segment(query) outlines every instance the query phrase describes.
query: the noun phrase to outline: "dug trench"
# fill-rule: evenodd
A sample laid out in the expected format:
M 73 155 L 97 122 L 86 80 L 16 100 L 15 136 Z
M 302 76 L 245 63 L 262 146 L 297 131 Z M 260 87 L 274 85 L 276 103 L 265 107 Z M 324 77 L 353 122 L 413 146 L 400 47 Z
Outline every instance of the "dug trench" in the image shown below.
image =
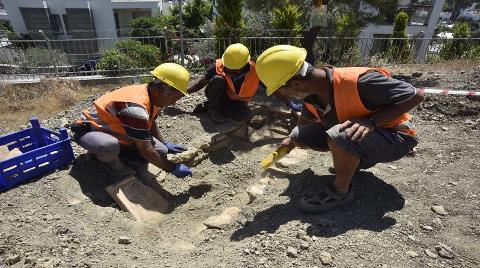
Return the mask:
M 414 112 L 421 140 L 415 157 L 408 157 L 392 163 L 381 164 L 356 174 L 354 180 L 356 200 L 353 205 L 320 215 L 308 215 L 299 211 L 296 204 L 304 192 L 313 191 L 334 177 L 326 171 L 331 164 L 330 154 L 297 148 L 266 172 L 260 167 L 260 161 L 274 150 L 296 123 L 296 115 L 275 101 L 262 97 L 256 98 L 252 104 L 253 118 L 249 124 L 213 124 L 205 113 L 193 114 L 194 107 L 206 99 L 199 94 L 181 100 L 173 107 L 165 109 L 158 120 L 162 133 L 169 141 L 186 145 L 189 151 L 171 157 L 192 167 L 193 176 L 182 180 L 150 168 L 173 210 L 158 224 L 147 224 L 136 221 L 131 214 L 119 208 L 104 189 L 113 182 L 96 160 L 89 157 L 83 149 L 73 144 L 77 158 L 72 166 L 54 172 L 1 194 L 0 263 L 17 267 L 313 267 L 327 266 L 348 267 L 356 266 L 381 267 L 401 266 L 472 267 L 480 266 L 479 187 L 479 119 L 476 104 L 457 98 L 449 98 L 448 105 L 441 105 L 445 101 L 431 98 Z M 74 120 L 88 104 L 83 102 L 45 123 L 53 127 Z M 438 108 L 458 107 L 473 113 L 438 113 Z

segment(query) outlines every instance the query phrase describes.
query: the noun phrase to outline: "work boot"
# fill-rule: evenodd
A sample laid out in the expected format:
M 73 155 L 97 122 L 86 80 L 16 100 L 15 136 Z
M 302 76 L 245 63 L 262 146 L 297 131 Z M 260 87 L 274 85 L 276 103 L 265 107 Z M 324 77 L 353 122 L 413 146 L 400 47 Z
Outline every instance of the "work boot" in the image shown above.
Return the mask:
M 218 109 L 210 108 L 208 110 L 209 115 L 210 115 L 211 120 L 218 124 L 221 124 L 226 122 L 226 118 L 222 115 Z

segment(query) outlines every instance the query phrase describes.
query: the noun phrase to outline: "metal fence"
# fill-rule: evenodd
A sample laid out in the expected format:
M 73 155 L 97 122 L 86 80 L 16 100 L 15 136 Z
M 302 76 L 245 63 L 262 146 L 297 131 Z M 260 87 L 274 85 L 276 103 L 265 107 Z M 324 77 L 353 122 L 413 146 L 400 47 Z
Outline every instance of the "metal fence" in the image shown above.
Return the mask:
M 108 69 L 99 68 L 101 62 L 105 60 L 104 56 L 121 42 L 127 40 L 136 40 L 142 43 L 151 45 L 160 51 L 159 55 L 152 55 L 155 64 L 168 61 L 182 64 L 193 72 L 203 72 L 220 57 L 227 46 L 233 42 L 240 41 L 249 48 L 253 59 L 270 46 L 281 44 L 290 44 L 298 46 L 302 46 L 302 37 L 294 36 L 255 36 L 234 38 L 187 38 L 181 39 L 174 37 L 157 36 L 137 38 L 132 37 L 118 38 L 75 39 L 63 40 L 28 40 L 0 41 L 0 81 L 9 83 L 36 81 L 49 77 L 76 77 L 81 76 L 85 78 L 137 76 L 147 74 L 154 67 L 151 60 L 146 64 L 130 64 L 129 59 L 122 56 L 110 59 L 114 61 Z M 339 66 L 371 65 L 380 66 L 392 63 L 419 63 L 462 58 L 480 58 L 480 39 L 432 39 L 356 38 L 316 37 L 313 48 L 315 65 L 328 64 Z M 180 54 L 183 41 L 184 55 Z

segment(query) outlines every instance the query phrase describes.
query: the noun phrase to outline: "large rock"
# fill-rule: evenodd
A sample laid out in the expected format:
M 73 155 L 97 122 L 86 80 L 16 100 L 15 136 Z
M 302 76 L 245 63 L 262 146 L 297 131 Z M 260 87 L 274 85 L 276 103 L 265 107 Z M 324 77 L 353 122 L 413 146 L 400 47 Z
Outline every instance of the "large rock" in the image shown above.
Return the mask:
M 266 185 L 262 184 L 256 184 L 249 186 L 246 191 L 248 194 L 250 199 L 249 203 L 253 202 L 255 199 L 263 195 L 266 187 Z
M 237 207 L 228 207 L 224 209 L 224 210 L 220 215 L 216 216 L 209 217 L 208 219 L 203 222 L 203 224 L 209 228 L 218 229 L 222 229 L 229 225 L 229 224 L 233 223 L 238 214 L 240 213 L 241 209 Z

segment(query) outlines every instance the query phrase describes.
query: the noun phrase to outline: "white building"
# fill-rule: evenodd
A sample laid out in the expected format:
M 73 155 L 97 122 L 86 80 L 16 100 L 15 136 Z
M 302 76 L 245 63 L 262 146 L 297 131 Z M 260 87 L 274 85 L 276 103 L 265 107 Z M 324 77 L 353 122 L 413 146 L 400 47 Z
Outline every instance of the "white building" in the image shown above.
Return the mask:
M 137 17 L 152 15 L 163 10 L 163 0 L 1 0 L 14 31 L 19 35 L 27 36 L 34 39 L 43 37 L 38 35 L 38 30 L 43 30 L 49 38 L 54 39 L 89 38 L 95 37 L 100 38 L 115 38 L 122 34 L 127 27 L 130 20 Z
M 415 45 L 417 60 L 422 60 L 428 51 L 430 40 L 432 38 L 440 16 L 445 0 L 431 0 L 431 4 L 413 5 L 410 0 L 400 0 L 397 7 L 397 10 L 407 10 L 414 11 L 407 29 L 408 35 L 415 38 L 424 39 Z M 364 59 L 369 57 L 371 53 L 375 53 L 375 46 L 381 46 L 386 40 L 381 38 L 387 38 L 393 33 L 393 24 L 387 25 L 369 23 L 362 31 L 359 36 L 361 52 L 361 57 Z M 363 1 L 362 2 L 360 12 L 373 15 L 378 14 L 378 8 L 372 6 Z

